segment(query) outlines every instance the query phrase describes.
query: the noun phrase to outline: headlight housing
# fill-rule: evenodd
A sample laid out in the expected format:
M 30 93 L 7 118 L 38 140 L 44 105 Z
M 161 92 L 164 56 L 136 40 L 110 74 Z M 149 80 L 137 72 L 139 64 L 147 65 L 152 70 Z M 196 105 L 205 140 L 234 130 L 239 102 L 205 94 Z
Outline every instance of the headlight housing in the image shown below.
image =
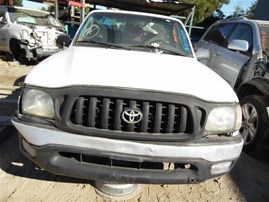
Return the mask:
M 51 96 L 47 93 L 43 91 L 35 89 L 25 89 L 25 90 L 22 97 L 22 106 L 21 104 L 22 109 L 22 113 L 25 114 L 42 117 L 53 119 L 55 115 L 54 108 L 53 100 Z
M 27 40 L 29 40 L 30 36 L 29 30 L 25 29 L 23 29 L 21 33 L 21 35 L 22 39 Z
M 241 108 L 239 104 L 235 105 L 227 106 L 220 106 L 212 109 L 208 116 L 205 128 L 205 134 L 222 133 L 229 133 L 239 130 L 241 126 L 242 119 L 242 115 Z

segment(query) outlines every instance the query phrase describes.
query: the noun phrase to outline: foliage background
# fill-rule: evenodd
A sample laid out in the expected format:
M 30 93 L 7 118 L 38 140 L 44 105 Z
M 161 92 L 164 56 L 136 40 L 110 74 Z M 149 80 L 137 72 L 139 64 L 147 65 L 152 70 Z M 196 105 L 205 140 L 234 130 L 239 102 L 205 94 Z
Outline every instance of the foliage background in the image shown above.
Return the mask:
M 12 5 L 17 6 L 23 6 L 22 1 L 23 0 L 12 0 Z
M 195 9 L 194 24 L 196 24 L 213 15 L 214 15 L 214 12 L 218 10 L 222 7 L 223 4 L 228 4 L 229 2 L 229 0 L 182 0 L 179 2 L 184 3 L 188 3 L 195 4 Z

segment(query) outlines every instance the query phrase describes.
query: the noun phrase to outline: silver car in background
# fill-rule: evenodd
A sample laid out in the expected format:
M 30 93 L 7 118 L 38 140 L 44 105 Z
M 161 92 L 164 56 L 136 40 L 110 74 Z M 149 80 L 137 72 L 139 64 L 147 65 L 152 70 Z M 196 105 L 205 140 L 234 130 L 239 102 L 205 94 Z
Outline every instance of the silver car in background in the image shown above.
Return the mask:
M 56 52 L 60 50 L 56 43 L 56 40 L 58 36 L 65 33 L 64 28 L 58 20 L 57 20 L 51 15 L 49 13 L 37 10 L 33 10 L 20 7 L 6 6 L 0 6 L 0 51 L 5 52 L 11 53 L 15 59 L 23 64 L 30 60 L 37 60 L 41 58 L 47 57 Z
M 269 148 L 268 110 L 269 102 L 269 62 L 268 64 L 269 54 L 268 48 L 269 40 L 269 21 L 250 20 L 240 17 L 218 21 L 211 26 L 199 41 L 195 45 L 196 54 L 199 60 L 217 73 L 227 81 L 234 89 L 239 97 L 242 108 L 243 116 L 243 122 L 241 132 L 244 139 L 244 150 L 249 153 L 254 155 L 263 156 L 267 153 L 265 149 Z

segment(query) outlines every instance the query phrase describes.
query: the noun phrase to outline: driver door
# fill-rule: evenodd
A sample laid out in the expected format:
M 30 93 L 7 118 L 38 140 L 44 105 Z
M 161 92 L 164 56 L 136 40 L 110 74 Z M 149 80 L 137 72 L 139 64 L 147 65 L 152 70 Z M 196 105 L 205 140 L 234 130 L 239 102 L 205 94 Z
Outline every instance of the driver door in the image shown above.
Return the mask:
M 218 44 L 212 44 L 212 52 L 213 56 L 211 68 L 221 76 L 233 87 L 234 87 L 240 71 L 241 69 L 248 61 L 252 52 L 252 39 L 252 30 L 250 26 L 243 24 L 237 24 L 234 28 L 233 30 L 226 39 L 226 43 L 222 45 Z M 228 44 L 235 39 L 239 39 L 248 41 L 249 47 L 248 51 L 244 52 L 232 50 L 228 48 Z
M 203 48 L 208 50 L 210 56 L 208 60 L 204 63 L 213 70 L 217 73 L 233 87 L 234 87 L 240 71 L 244 64 L 249 60 L 252 48 L 252 35 L 251 28 L 247 26 L 241 26 L 241 24 L 231 23 L 225 23 L 212 27 L 203 38 L 204 39 L 197 43 L 197 48 Z M 249 51 L 245 53 L 228 49 L 229 42 L 234 39 L 241 39 L 249 41 Z

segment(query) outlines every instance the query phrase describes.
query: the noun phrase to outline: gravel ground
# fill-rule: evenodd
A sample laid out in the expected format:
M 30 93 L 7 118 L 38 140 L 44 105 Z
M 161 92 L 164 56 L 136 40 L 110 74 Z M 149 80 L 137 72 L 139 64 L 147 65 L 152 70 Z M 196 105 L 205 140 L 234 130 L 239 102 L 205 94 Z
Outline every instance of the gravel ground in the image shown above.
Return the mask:
M 91 181 L 69 178 L 51 174 L 37 168 L 34 164 L 21 154 L 18 148 L 18 141 L 16 131 L 9 131 L 10 138 L 0 144 L 0 202 L 8 202 L 55 201 L 59 202 L 74 201 L 95 201 L 99 202 L 106 201 L 111 201 L 111 199 L 106 199 L 97 194 Z M 269 201 L 269 162 L 253 158 L 243 152 L 232 172 L 219 178 L 213 179 L 194 185 L 142 185 L 139 193 L 126 201 L 131 202 L 139 202 L 143 201 L 156 202 L 197 201 L 260 201 Z M 25 76 L 34 66 L 22 66 L 16 62 L 6 62 L 0 59 L 0 85 L 8 86 L 21 84 Z
M 19 85 L 22 80 L 23 82 L 24 77 L 33 67 L 34 66 L 30 66 L 20 65 L 20 63 L 16 61 L 10 62 L 3 61 L 0 56 L 0 85 L 7 86 Z

